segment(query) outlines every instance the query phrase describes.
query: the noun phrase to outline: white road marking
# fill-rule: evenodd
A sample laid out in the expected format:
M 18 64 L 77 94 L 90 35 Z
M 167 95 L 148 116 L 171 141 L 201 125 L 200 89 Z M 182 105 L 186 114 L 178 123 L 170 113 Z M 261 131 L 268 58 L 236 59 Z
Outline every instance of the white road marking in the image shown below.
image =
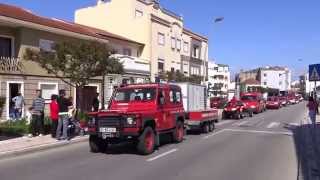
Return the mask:
M 274 122 L 270 123 L 267 127 L 268 129 L 277 127 L 281 124 L 278 122 Z
M 242 126 L 246 124 L 247 122 L 248 124 L 248 121 L 244 121 L 242 122 L 234 124 L 237 126 Z
M 153 161 L 165 156 L 175 152 L 179 150 L 177 149 L 172 149 L 172 150 L 165 152 L 156 156 L 152 158 L 147 159 L 146 161 L 149 162 Z
M 252 133 L 256 133 L 267 134 L 282 135 L 293 135 L 293 133 L 287 132 L 281 132 L 265 131 L 249 130 L 232 129 L 225 129 L 225 131 L 237 132 Z
M 207 139 L 211 137 L 215 136 L 224 132 L 225 132 L 225 129 L 224 129 L 222 130 L 221 130 L 215 133 L 208 135 L 204 137 L 203 138 L 203 139 Z
M 232 120 L 225 120 L 221 122 L 214 124 L 217 126 L 221 126 L 235 121 Z

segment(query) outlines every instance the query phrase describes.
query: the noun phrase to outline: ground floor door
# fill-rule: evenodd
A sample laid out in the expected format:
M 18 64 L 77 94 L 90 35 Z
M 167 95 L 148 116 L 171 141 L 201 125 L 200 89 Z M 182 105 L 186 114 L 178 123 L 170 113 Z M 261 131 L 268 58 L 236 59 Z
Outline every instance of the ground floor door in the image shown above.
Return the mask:
M 13 103 L 12 98 L 16 97 L 19 94 L 17 93 L 21 93 L 24 98 L 24 86 L 23 82 L 17 82 L 11 81 L 13 82 L 7 82 L 7 93 L 6 98 L 7 98 L 6 102 L 7 106 L 6 110 L 7 114 L 7 119 L 13 119 L 14 117 L 14 101 Z M 22 112 L 24 113 L 24 108 Z
M 77 98 L 77 103 L 78 107 L 79 107 L 84 111 L 88 112 L 92 111 L 92 107 L 94 98 L 95 98 L 98 91 L 97 87 L 95 86 L 85 86 L 82 90 L 78 89 L 77 90 L 77 95 L 76 100 Z M 81 91 L 83 92 L 80 92 Z

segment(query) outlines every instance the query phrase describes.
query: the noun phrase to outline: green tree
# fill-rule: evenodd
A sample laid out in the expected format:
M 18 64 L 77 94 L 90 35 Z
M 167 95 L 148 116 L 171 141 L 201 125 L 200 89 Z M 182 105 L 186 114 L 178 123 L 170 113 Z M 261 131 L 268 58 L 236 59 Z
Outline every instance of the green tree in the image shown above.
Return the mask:
M 83 87 L 87 85 L 92 78 L 101 76 L 103 77 L 107 74 L 119 74 L 123 73 L 123 65 L 116 59 L 111 57 L 112 54 L 110 48 L 106 44 L 95 41 L 84 41 L 71 41 L 58 43 L 54 46 L 53 51 L 47 51 L 31 49 L 27 49 L 24 55 L 24 59 L 36 62 L 49 73 L 60 79 L 69 85 L 75 87 L 79 90 L 79 101 L 82 102 L 82 91 Z M 102 98 L 104 95 L 102 90 Z

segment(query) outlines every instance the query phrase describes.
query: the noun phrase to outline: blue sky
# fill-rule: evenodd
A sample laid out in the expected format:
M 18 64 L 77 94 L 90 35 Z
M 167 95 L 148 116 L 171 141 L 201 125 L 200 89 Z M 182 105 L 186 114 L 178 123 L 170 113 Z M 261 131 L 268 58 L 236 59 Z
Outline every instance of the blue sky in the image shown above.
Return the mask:
M 175 12 L 182 15 L 184 19 L 185 26 L 192 30 L 208 37 L 210 42 L 209 57 L 214 59 L 219 63 L 229 64 L 234 72 L 242 69 L 247 69 L 265 65 L 279 65 L 291 67 L 295 75 L 302 73 L 304 69 L 307 70 L 307 65 L 320 62 L 320 12 L 319 10 L 320 4 L 319 0 L 230 0 L 161 0 L 162 6 Z M 95 4 L 96 0 L 34 0 L 30 1 L 22 0 L 0 0 L 1 3 L 7 3 L 23 7 L 43 16 L 54 17 L 73 21 L 74 11 L 75 9 Z M 214 18 L 222 16 L 226 19 L 220 23 L 213 23 Z M 297 60 L 302 58 L 302 62 Z

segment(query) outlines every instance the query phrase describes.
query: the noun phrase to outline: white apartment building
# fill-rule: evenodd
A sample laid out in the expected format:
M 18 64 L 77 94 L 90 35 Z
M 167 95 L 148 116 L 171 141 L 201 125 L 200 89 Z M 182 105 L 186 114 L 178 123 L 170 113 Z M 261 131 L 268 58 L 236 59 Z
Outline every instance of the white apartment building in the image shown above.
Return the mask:
M 280 67 L 268 67 L 268 66 L 264 68 L 260 68 L 260 74 L 259 72 L 260 78 L 259 76 L 260 80 L 261 86 L 265 88 L 270 88 L 279 89 L 279 91 L 287 91 L 291 89 L 291 72 L 288 68 Z
M 75 22 L 81 24 L 97 28 L 131 39 L 145 45 L 137 53 L 141 58 L 150 61 L 151 77 L 152 81 L 162 73 L 168 71 L 179 71 L 183 73 L 187 76 L 192 75 L 207 76 L 208 48 L 208 39 L 185 28 L 183 18 L 175 13 L 161 7 L 159 2 L 155 0 L 98 0 L 97 5 L 76 10 L 75 15 Z
M 212 61 L 208 63 L 208 83 L 209 93 L 210 97 L 217 97 L 219 96 L 226 97 L 228 96 L 228 92 L 230 85 L 230 69 L 228 65 L 220 64 L 218 64 Z

